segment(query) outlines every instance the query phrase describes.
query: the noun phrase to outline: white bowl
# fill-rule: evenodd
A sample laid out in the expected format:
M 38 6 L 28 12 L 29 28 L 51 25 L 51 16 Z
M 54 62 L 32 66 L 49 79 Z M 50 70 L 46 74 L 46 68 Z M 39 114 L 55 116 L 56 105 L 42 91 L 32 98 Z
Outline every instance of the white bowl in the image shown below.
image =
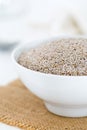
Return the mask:
M 87 116 L 87 76 L 62 76 L 58 75 L 48 74 L 43 73 L 31 70 L 24 67 L 17 63 L 17 60 L 22 51 L 28 50 L 33 47 L 35 47 L 35 45 L 33 44 L 29 44 L 25 45 L 22 45 L 13 51 L 12 58 L 19 75 L 20 78 L 27 88 L 33 92 L 36 95 L 44 101 L 46 107 L 49 111 L 58 115 L 70 117 L 80 117 Z M 60 39 L 65 37 L 59 37 L 56 39 Z M 43 42 L 43 43 L 48 42 L 46 41 L 48 40 L 44 41 Z M 41 43 L 42 43 L 42 42 L 37 42 L 39 43 L 37 44 Z M 66 38 L 68 38 L 67 36 Z M 52 40 L 54 40 L 53 38 Z M 50 40 L 51 42 L 51 39 Z

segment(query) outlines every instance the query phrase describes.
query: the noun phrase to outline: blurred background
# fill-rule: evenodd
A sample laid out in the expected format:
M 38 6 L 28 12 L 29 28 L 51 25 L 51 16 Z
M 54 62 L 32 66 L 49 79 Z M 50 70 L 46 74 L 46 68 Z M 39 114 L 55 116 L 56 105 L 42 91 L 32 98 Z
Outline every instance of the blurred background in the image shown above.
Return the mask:
M 15 78 L 17 78 L 16 72 L 14 70 L 12 63 L 11 57 L 11 53 L 14 47 L 23 43 L 33 44 L 31 43 L 34 41 L 41 40 L 61 35 L 87 35 L 87 0 L 0 0 L 0 85 L 6 84 L 6 83 Z

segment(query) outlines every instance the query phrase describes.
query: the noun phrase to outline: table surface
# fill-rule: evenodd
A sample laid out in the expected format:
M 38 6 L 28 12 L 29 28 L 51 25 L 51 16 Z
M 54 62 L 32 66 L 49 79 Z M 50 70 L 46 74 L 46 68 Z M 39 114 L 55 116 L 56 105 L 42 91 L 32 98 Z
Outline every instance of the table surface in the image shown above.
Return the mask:
M 11 53 L 1 52 L 0 53 L 0 85 L 4 85 L 18 77 L 16 72 L 15 71 L 14 67 L 13 66 L 11 58 Z M 19 128 L 14 127 L 6 125 L 7 124 L 1 123 L 0 124 L 0 130 L 19 130 Z
M 3 86 L 15 79 L 18 78 L 17 72 L 16 71 L 14 67 L 12 62 L 11 55 L 12 51 L 10 52 L 0 51 L 0 86 Z M 46 39 L 51 37 L 51 35 L 48 36 L 48 34 L 44 35 L 42 35 L 44 34 L 40 32 L 36 34 L 37 33 L 34 33 L 31 29 L 30 32 L 28 30 L 28 34 L 30 34 L 30 38 L 26 37 L 26 39 L 24 43 L 23 40 L 22 41 L 21 45 L 23 43 L 23 44 L 26 43 L 30 42 L 31 44 L 35 44 L 36 46 L 37 42 L 32 42 L 35 41 L 41 41 L 39 40 L 43 41 L 40 39 Z M 7 127 L 5 124 L 1 123 L 0 124 L 0 128 L 3 130 L 11 130 L 9 129 L 13 130 L 17 129 L 17 128 L 9 126 Z

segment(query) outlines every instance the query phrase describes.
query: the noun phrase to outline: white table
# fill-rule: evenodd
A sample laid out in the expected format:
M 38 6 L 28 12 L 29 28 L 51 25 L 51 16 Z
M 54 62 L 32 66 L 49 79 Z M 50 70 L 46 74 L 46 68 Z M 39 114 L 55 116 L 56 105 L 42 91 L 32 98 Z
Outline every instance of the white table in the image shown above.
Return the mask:
M 10 53 L 2 52 L 0 50 L 0 86 L 2 86 L 3 84 L 3 86 L 10 82 L 18 77 L 17 74 L 17 73 L 13 65 L 11 57 L 11 51 Z M 35 31 L 37 32 L 33 31 L 35 30 L 29 29 L 29 32 L 27 29 L 27 34 L 29 35 L 25 35 L 23 36 L 25 40 L 22 39 L 22 43 L 25 43 L 30 42 L 30 44 L 37 44 L 37 42 L 31 42 L 34 41 L 39 41 L 37 40 L 48 38 L 52 36 L 50 35 L 44 31 L 41 33 L 41 31 L 39 32 Z M 0 130 L 11 130 L 9 129 L 14 130 L 18 129 L 13 127 L 9 126 L 8 126 L 2 123 L 0 123 Z
M 0 51 L 0 85 L 4 85 L 11 81 L 12 80 L 18 77 L 17 76 L 17 75 L 14 68 L 13 67 L 11 59 L 10 52 L 9 54 L 7 53 L 1 53 Z M 19 128 L 14 127 L 6 125 L 7 124 L 0 123 L 0 130 L 19 130 Z

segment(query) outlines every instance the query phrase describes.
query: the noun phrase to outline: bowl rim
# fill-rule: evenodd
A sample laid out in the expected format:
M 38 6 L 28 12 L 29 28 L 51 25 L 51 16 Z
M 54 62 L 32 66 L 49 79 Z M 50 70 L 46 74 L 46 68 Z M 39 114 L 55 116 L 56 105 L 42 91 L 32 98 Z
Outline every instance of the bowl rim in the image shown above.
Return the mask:
M 60 75 L 48 73 L 44 73 L 44 72 L 37 71 L 30 69 L 27 68 L 19 64 L 15 58 L 15 57 L 22 48 L 22 50 L 21 54 L 22 53 L 25 48 L 26 51 L 27 49 L 30 50 L 28 49 L 33 47 L 31 46 L 32 47 L 27 47 L 30 46 L 28 43 L 31 43 L 31 45 L 34 43 L 38 43 L 38 45 L 34 45 L 34 47 L 37 46 L 42 43 L 44 44 L 50 41 L 51 42 L 55 40 L 59 40 L 63 39 L 72 38 L 76 39 L 80 38 L 84 39 L 83 38 L 87 39 L 87 35 L 81 36 L 83 35 L 58 35 L 60 36 L 48 38 L 44 40 L 42 40 L 31 42 L 25 43 L 27 44 L 23 43 L 22 44 L 17 46 L 12 52 L 11 56 L 13 63 L 15 63 L 18 67 L 22 67 L 21 68 L 26 70 L 29 71 L 33 72 L 34 73 L 47 76 L 59 77 L 63 77 L 72 78 L 70 77 L 77 78 L 81 78 L 86 77 L 87 79 L 87 76 L 83 75 L 82 76 L 78 75 L 76 76 L 72 75 L 74 76 L 70 75 Z M 23 50 L 23 46 L 24 48 Z

